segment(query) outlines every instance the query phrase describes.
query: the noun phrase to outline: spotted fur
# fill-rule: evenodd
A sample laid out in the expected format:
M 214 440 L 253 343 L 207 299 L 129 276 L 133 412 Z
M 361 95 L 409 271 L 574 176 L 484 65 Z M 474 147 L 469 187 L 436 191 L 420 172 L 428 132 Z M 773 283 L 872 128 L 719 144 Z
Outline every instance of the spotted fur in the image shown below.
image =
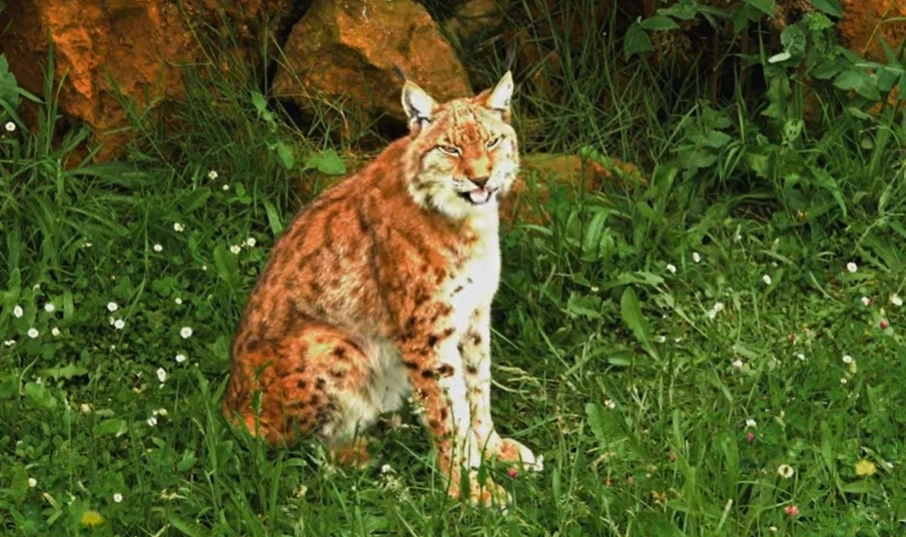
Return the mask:
M 402 103 L 410 121 L 410 135 L 392 143 L 365 168 L 326 191 L 297 216 L 274 247 L 268 263 L 250 297 L 232 343 L 230 377 L 223 403 L 224 413 L 236 423 L 273 443 L 289 442 L 302 434 L 314 434 L 345 459 L 354 445 L 352 460 L 362 462 L 360 435 L 381 413 L 396 411 L 411 396 L 433 441 L 438 468 L 448 479 L 448 493 L 484 504 L 506 500 L 502 488 L 488 481 L 479 485 L 475 469 L 489 456 L 539 469 L 542 463 L 522 444 L 497 435 L 490 414 L 490 308 L 500 275 L 497 198 L 511 189 L 518 167 L 518 144 L 509 120 L 513 82 L 508 72 L 495 87 L 474 97 L 438 103 L 410 81 L 402 89 Z M 460 491 L 464 469 L 469 474 L 469 491 Z

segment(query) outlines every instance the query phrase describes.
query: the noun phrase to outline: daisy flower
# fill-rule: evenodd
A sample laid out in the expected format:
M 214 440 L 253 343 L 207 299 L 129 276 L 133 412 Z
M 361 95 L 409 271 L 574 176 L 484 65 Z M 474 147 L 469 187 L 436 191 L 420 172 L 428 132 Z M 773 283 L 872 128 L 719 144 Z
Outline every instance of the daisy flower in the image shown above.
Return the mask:
M 791 466 L 787 464 L 782 464 L 777 467 L 777 472 L 780 477 L 784 479 L 789 479 L 795 474 L 795 470 Z

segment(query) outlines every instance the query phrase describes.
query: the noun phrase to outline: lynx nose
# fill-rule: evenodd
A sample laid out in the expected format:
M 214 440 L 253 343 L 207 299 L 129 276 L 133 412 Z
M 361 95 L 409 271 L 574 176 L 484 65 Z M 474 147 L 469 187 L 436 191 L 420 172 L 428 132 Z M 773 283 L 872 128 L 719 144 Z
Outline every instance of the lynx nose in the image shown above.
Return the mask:
M 488 181 L 489 180 L 489 176 L 483 176 L 485 177 L 481 177 L 469 178 L 470 183 L 471 182 L 479 188 L 483 188 Z

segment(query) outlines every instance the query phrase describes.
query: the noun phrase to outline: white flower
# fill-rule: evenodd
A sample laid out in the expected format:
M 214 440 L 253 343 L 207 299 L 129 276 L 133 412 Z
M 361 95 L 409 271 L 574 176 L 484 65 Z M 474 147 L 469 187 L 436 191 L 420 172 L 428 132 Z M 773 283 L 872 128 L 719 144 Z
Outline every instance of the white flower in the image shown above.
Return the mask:
M 15 339 L 9 339 L 4 341 L 4 345 L 8 347 L 11 347 L 15 345 L 16 341 Z
M 762 277 L 763 282 L 767 285 L 771 285 L 772 281 L 770 275 L 766 274 L 765 273 Z
M 17 318 L 21 318 L 23 316 L 24 312 L 23 308 L 19 305 L 18 304 L 14 306 L 13 311 L 13 316 Z
M 182 363 L 186 361 L 187 358 L 185 354 L 181 353 L 177 353 L 175 357 L 175 361 L 178 363 Z
M 613 409 L 616 407 L 616 403 L 612 400 L 607 398 L 604 402 L 604 406 L 608 409 Z
M 193 335 L 193 330 L 191 327 L 185 326 L 180 329 L 180 335 L 183 339 L 187 339 Z
M 662 335 L 656 335 L 654 339 L 656 343 L 665 343 L 667 339 L 666 336 Z
M 228 248 L 232 254 L 237 255 L 240 253 L 241 249 L 242 248 L 238 245 L 232 245 Z
M 84 414 L 89 414 L 92 412 L 92 408 L 90 404 L 86 403 L 81 403 L 79 409 L 80 407 L 80 412 Z
M 847 354 L 848 355 L 843 355 L 842 359 L 843 363 L 848 364 L 854 363 L 853 362 L 853 358 L 852 356 Z
M 109 312 L 114 312 L 118 310 L 119 308 L 118 304 L 116 302 L 110 301 L 106 306 Z
M 667 264 L 666 267 L 666 268 L 670 273 L 674 274 L 677 272 L 677 268 L 675 265 L 671 264 Z
M 858 269 L 858 266 L 853 262 L 848 262 L 846 265 L 846 270 L 851 273 L 855 273 Z
M 121 318 L 119 318 L 115 320 L 113 324 L 114 328 L 118 330 L 122 330 L 125 325 L 125 321 Z
M 183 301 L 180 297 L 176 297 L 174 300 L 175 304 L 180 305 L 184 302 Z
M 806 356 L 802 353 L 798 353 L 794 356 L 801 361 L 805 361 L 806 360 Z
M 780 464 L 777 470 L 778 475 L 782 478 L 785 479 L 791 478 L 795 473 L 795 470 L 791 466 L 787 464 Z
M 756 420 L 752 419 L 746 419 L 745 422 L 746 428 L 753 428 L 757 427 L 757 423 Z
M 890 296 L 890 303 L 894 305 L 895 306 L 899 307 L 903 305 L 903 299 L 899 296 L 896 294 L 894 294 Z
M 32 339 L 34 339 L 38 337 L 39 336 L 39 332 L 36 328 L 32 327 L 27 332 L 28 337 Z
M 841 377 L 840 379 L 840 383 L 841 385 L 845 385 L 848 383 L 848 379 L 845 377 Z
M 732 362 L 731 366 L 736 369 L 741 369 L 744 365 L 744 361 L 738 358 Z
M 208 269 L 207 265 L 205 264 L 204 263 L 201 267 L 202 272 L 203 271 L 207 271 Z
M 701 261 L 701 257 L 699 253 L 697 252 L 693 252 L 692 257 L 692 258 L 695 263 L 699 263 Z
M 183 232 L 185 228 L 183 223 L 178 222 L 174 222 L 173 227 L 174 231 L 179 232 Z
M 55 311 L 55 305 L 51 302 L 49 302 L 44 305 L 44 310 L 49 313 L 51 313 Z
M 168 376 L 167 372 L 162 368 L 157 368 L 156 373 L 157 377 L 160 383 L 164 383 L 167 380 Z
M 155 409 L 154 414 L 161 416 L 166 417 L 168 416 L 168 412 L 166 408 L 160 408 L 156 410 Z
M 161 244 L 157 243 L 152 246 L 153 251 L 158 252 L 158 253 L 163 251 L 163 248 Z
M 32 488 L 35 488 L 37 485 L 37 481 L 35 478 L 31 477 L 28 480 L 28 486 Z
M 60 336 L 61 332 L 58 327 L 52 327 L 51 330 L 51 335 L 55 337 L 56 337 Z
M 114 502 L 117 503 L 121 503 L 123 500 L 123 495 L 119 493 L 114 493 L 112 497 Z
M 87 241 L 82 244 L 83 248 L 90 248 L 92 247 L 92 243 Z
M 9 121 L 5 124 L 5 128 L 7 132 L 13 132 L 16 130 L 16 126 L 14 122 L 10 121 Z
M 253 237 L 248 237 L 246 241 L 246 243 L 247 247 L 252 248 L 256 246 L 256 239 Z
M 718 313 L 723 310 L 725 306 L 722 302 L 716 302 L 710 310 L 706 314 L 709 319 L 715 319 Z
M 222 190 L 227 191 L 231 190 L 229 184 L 225 184 L 222 186 Z
M 212 169 L 208 172 L 207 176 L 210 180 L 214 180 L 218 178 L 218 173 L 217 171 Z
M 860 300 L 865 307 L 870 306 L 870 305 L 872 301 L 869 297 L 865 296 L 862 296 Z
M 158 421 L 156 417 L 152 416 L 147 419 L 147 424 L 151 427 L 153 427 L 157 425 Z

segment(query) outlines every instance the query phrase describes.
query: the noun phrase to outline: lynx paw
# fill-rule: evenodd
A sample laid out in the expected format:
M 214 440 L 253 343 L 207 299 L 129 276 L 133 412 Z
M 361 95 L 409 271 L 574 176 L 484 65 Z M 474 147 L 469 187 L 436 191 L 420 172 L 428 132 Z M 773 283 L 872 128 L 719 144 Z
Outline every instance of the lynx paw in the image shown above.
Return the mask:
M 532 451 L 521 443 L 515 440 L 507 438 L 503 438 L 497 447 L 496 452 L 496 456 L 499 461 L 509 463 L 519 463 L 526 470 L 535 471 L 539 472 L 543 470 L 543 456 L 535 456 Z
M 463 493 L 459 477 L 454 475 L 451 481 L 447 491 L 450 496 L 456 499 L 468 499 L 470 504 L 487 508 L 491 507 L 495 507 L 505 511 L 507 505 L 511 502 L 511 498 L 505 489 L 493 481 L 489 478 L 485 479 L 483 483 L 480 482 L 476 471 L 469 472 L 468 493 L 468 498 Z
M 361 469 L 367 467 L 370 457 L 367 448 L 368 442 L 366 438 L 360 437 L 356 437 L 358 438 L 346 440 L 333 444 L 328 447 L 328 452 L 331 459 L 338 465 Z

